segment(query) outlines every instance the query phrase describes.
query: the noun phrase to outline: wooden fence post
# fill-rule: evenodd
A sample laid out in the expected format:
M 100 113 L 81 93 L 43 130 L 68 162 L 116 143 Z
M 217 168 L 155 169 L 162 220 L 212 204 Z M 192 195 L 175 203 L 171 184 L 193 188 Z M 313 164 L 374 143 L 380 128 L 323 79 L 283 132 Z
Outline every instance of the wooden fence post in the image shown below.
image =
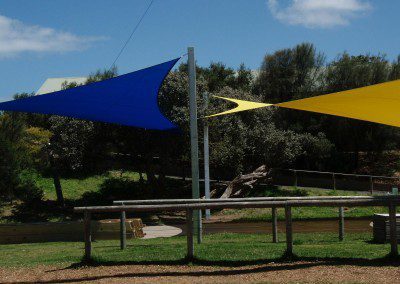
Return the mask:
M 186 212 L 186 220 L 187 240 L 187 258 L 188 260 L 192 260 L 194 256 L 194 251 L 193 232 L 193 210 L 191 209 L 187 209 Z
M 272 209 L 272 227 L 273 243 L 278 243 L 278 235 L 277 213 L 277 209 L 278 208 L 274 207 Z
M 292 222 L 292 216 L 291 207 L 286 205 L 285 208 L 285 212 L 286 230 L 286 240 L 287 244 L 286 255 L 288 256 L 292 256 L 293 254 L 293 241 Z
M 389 206 L 389 216 L 390 234 L 391 252 L 391 256 L 396 257 L 399 255 L 398 250 L 397 234 L 396 213 L 396 207 L 394 203 L 390 201 Z
M 125 211 L 121 211 L 120 222 L 120 248 L 123 249 L 121 250 L 126 249 L 126 213 Z
M 339 241 L 343 241 L 344 237 L 344 209 L 343 207 L 339 207 Z
M 333 190 L 336 190 L 336 182 L 335 173 L 332 174 L 333 182 Z
M 374 192 L 374 187 L 373 178 L 374 177 L 370 176 L 370 191 L 372 196 Z
M 87 211 L 85 211 L 84 214 L 84 233 L 85 249 L 85 253 L 84 257 L 85 261 L 87 261 L 91 260 L 91 213 Z

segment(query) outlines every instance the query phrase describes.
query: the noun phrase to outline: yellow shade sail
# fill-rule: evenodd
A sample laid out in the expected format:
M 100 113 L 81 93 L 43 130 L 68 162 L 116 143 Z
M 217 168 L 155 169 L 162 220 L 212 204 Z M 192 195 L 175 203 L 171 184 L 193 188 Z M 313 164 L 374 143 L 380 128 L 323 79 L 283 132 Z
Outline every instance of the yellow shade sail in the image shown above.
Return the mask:
M 326 114 L 368 121 L 393 126 L 400 127 L 400 80 L 388 82 L 350 90 L 324 95 L 275 104 L 274 106 Z M 236 112 L 271 106 L 273 104 L 267 104 L 247 101 L 215 96 L 215 97 L 233 102 L 238 105 L 236 108 L 216 114 L 207 117 L 211 117 L 234 113 Z
M 212 96 L 214 97 L 232 102 L 238 105 L 234 108 L 223 112 L 207 116 L 206 117 L 208 118 L 223 115 L 239 112 L 264 107 L 271 106 L 272 104 L 261 103 L 248 101 L 235 99 L 218 96 Z
M 276 104 L 276 106 L 281 107 L 300 110 L 320 113 L 350 118 L 378 123 L 393 126 L 400 127 L 400 80 L 383 83 L 361 88 L 303 99 Z

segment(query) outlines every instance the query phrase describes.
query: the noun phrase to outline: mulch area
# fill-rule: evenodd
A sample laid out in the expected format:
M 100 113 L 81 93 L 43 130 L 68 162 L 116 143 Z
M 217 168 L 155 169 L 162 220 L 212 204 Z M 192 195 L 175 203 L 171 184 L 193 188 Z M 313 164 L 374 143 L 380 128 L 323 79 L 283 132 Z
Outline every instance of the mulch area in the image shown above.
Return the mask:
M 40 266 L 33 268 L 0 268 L 0 283 L 122 283 L 237 283 L 244 282 L 267 283 L 389 283 L 400 283 L 400 268 L 398 264 L 374 266 L 370 263 L 358 264 L 351 264 L 329 263 L 322 261 L 297 261 L 284 263 L 271 263 L 259 265 L 227 267 L 192 265 L 121 265 L 84 267 L 74 268 L 55 266 Z

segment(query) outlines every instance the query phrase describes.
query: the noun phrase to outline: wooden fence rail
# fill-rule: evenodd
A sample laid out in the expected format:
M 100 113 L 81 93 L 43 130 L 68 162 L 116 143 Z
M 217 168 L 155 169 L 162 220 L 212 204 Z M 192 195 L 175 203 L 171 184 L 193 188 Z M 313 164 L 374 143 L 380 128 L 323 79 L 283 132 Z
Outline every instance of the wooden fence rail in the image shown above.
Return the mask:
M 193 216 L 193 210 L 218 209 L 265 208 L 285 208 L 287 255 L 293 254 L 292 214 L 291 208 L 296 207 L 352 207 L 375 206 L 380 206 L 389 208 L 390 229 L 391 243 L 391 255 L 398 256 L 398 247 L 396 235 L 396 208 L 400 203 L 400 196 L 379 196 L 375 197 L 365 196 L 351 196 L 353 197 L 344 196 L 340 197 L 303 197 L 253 198 L 213 200 L 171 200 L 148 200 L 141 204 L 136 201 L 117 201 L 114 203 L 122 205 L 104 206 L 78 207 L 74 208 L 74 212 L 83 212 L 85 215 L 85 259 L 91 259 L 91 236 L 90 223 L 91 213 L 122 212 L 145 212 L 168 211 L 186 211 L 187 227 L 187 256 L 190 260 L 194 255 L 193 232 L 192 222 Z
M 191 204 L 196 203 L 217 203 L 222 201 L 236 203 L 234 202 L 253 201 L 263 201 L 296 200 L 327 200 L 338 199 L 342 200 L 355 199 L 370 199 L 372 196 L 316 196 L 312 197 L 308 196 L 309 197 L 263 197 L 245 198 L 223 199 L 171 199 L 137 200 L 119 200 L 112 202 L 116 205 L 141 205 L 172 204 L 178 204 L 187 203 Z M 276 243 L 278 242 L 278 230 L 277 207 L 271 208 L 272 222 L 272 228 L 273 242 Z M 340 241 L 343 241 L 344 237 L 344 208 L 339 206 L 339 212 L 338 216 L 339 220 L 338 227 L 338 236 Z M 123 241 L 121 238 L 121 244 Z
M 251 201 L 249 202 L 262 201 L 279 201 L 302 200 L 348 200 L 356 199 L 360 200 L 362 199 L 368 200 L 372 198 L 386 198 L 389 196 L 377 196 L 373 197 L 369 196 L 308 196 L 304 197 L 264 197 L 242 198 L 216 199 L 163 199 L 141 200 L 119 200 L 112 202 L 116 205 L 138 205 L 173 204 L 212 203 L 228 202 L 233 203 Z

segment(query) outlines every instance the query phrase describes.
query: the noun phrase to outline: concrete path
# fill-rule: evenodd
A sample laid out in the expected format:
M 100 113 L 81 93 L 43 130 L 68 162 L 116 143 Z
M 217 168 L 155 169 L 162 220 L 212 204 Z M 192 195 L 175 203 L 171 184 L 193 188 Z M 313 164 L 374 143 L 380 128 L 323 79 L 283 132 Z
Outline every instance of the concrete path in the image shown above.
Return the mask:
M 163 225 L 158 225 L 156 226 L 147 226 L 143 228 L 143 233 L 144 231 L 145 235 L 142 239 L 148 239 L 164 237 L 170 237 L 178 235 L 182 233 L 181 229 L 176 227 Z

